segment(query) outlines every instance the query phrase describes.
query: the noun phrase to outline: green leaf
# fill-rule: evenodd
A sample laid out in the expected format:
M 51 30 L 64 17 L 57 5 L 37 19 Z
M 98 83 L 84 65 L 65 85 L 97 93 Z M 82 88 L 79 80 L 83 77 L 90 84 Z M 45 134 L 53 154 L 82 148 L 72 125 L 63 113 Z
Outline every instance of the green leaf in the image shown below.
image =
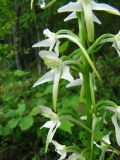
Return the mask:
M 71 129 L 74 125 L 74 124 L 68 121 L 62 121 L 61 126 L 59 128 L 64 131 L 69 133 L 72 134 L 72 130 Z
M 17 110 L 16 111 L 20 116 L 24 113 L 26 108 L 25 109 L 25 104 L 19 104 Z
M 59 52 L 63 52 L 66 51 L 69 45 L 69 42 L 67 41 L 65 42 L 61 45 L 60 44 L 59 51 Z
M 45 9 L 49 7 L 58 0 L 52 0 L 45 6 L 44 10 Z
M 14 73 L 15 76 L 21 77 L 29 73 L 26 72 L 21 70 L 16 70 Z
M 40 113 L 40 109 L 39 106 L 34 108 L 33 108 L 30 114 L 30 115 L 35 116 Z
M 18 125 L 20 119 L 18 118 L 13 118 L 15 119 L 11 119 L 8 123 L 8 126 L 13 129 Z
M 29 116 L 25 116 L 27 117 L 22 118 L 20 121 L 19 125 L 22 131 L 24 131 L 28 129 L 32 126 L 34 121 L 33 122 L 33 117 Z

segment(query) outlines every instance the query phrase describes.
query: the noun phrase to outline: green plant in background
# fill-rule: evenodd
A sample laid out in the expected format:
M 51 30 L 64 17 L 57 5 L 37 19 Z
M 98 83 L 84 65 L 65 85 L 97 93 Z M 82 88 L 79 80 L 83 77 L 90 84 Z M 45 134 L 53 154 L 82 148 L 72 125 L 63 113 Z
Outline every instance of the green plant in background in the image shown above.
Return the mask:
M 111 154 L 106 157 L 106 153 L 120 154 L 120 151 L 112 144 L 110 140 L 112 135 L 114 135 L 114 129 L 111 130 L 109 126 L 112 122 L 115 129 L 116 142 L 120 147 L 120 139 L 119 137 L 120 129 L 118 121 L 120 118 L 120 107 L 113 102 L 109 100 L 100 100 L 96 103 L 95 94 L 96 89 L 95 80 L 96 76 L 102 84 L 102 80 L 96 68 L 96 65 L 94 59 L 94 53 L 98 52 L 105 43 L 112 42 L 112 46 L 117 50 L 118 55 L 120 55 L 120 35 L 119 33 L 115 35 L 111 34 L 104 34 L 99 37 L 94 41 L 95 34 L 94 27 L 94 22 L 101 23 L 99 19 L 94 15 L 93 11 L 96 10 L 105 11 L 112 14 L 120 16 L 120 12 L 116 9 L 106 4 L 102 3 L 98 3 L 94 1 L 90 0 L 79 0 L 76 2 L 71 2 L 64 6 L 58 9 L 58 12 L 72 12 L 65 20 L 77 19 L 78 23 L 79 33 L 75 34 L 70 30 L 63 29 L 57 32 L 58 33 L 53 33 L 46 28 L 43 33 L 49 38 L 39 42 L 32 47 L 48 47 L 49 50 L 44 50 L 39 52 L 40 57 L 43 59 L 48 68 L 52 70 L 48 72 L 35 83 L 34 86 L 50 81 L 54 81 L 53 86 L 53 105 L 54 113 L 50 108 L 45 106 L 41 106 L 37 107 L 32 110 L 31 115 L 36 116 L 37 114 L 41 114 L 46 117 L 52 119 L 45 123 L 42 128 L 49 128 L 46 143 L 46 153 L 48 149 L 48 144 L 51 143 L 55 146 L 55 149 L 60 156 L 59 160 L 67 159 L 70 160 L 78 160 L 82 159 L 91 160 L 100 159 L 98 160 L 110 159 Z M 69 110 L 65 110 L 65 105 L 61 110 L 61 105 L 57 102 L 60 79 L 65 79 L 71 82 L 65 87 L 81 86 L 80 93 L 80 105 L 76 108 L 76 112 L 84 112 L 79 117 L 77 113 L 73 112 L 69 114 Z M 72 142 L 75 145 L 69 144 L 71 146 L 62 145 L 57 142 L 53 140 L 56 132 L 58 128 L 63 124 L 65 131 L 69 124 L 73 123 L 75 128 L 75 124 L 80 127 L 80 133 L 84 133 L 81 137 L 81 144 L 76 144 Z M 71 53 L 70 52 L 68 56 L 64 57 L 60 56 L 59 50 L 60 40 L 63 39 L 67 39 L 72 42 L 77 46 L 77 51 Z M 75 73 L 81 76 L 78 80 L 72 78 L 70 71 L 69 66 L 78 68 Z M 68 125 L 64 126 L 64 121 L 67 121 Z M 54 0 L 47 5 L 48 6 L 55 2 Z M 101 150 L 97 154 L 97 148 Z M 33 1 L 31 1 L 31 9 L 32 7 Z M 73 58 L 77 55 L 77 59 Z M 74 107 L 71 103 L 71 108 Z M 61 61 L 64 59 L 65 58 L 65 61 Z M 44 6 L 45 4 L 43 0 Z

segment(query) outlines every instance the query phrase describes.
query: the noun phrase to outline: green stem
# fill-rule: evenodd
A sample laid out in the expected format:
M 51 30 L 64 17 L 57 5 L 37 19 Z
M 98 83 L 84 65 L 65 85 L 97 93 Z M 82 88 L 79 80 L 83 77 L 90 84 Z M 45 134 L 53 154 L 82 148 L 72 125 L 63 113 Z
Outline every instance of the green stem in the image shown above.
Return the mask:
M 85 56 L 84 57 L 84 53 L 82 57 L 83 61 L 83 74 L 84 86 L 85 96 L 87 108 L 87 121 L 88 127 L 92 129 L 92 107 L 91 109 L 92 105 L 91 95 L 90 82 L 89 68 L 89 64 Z M 81 14 L 82 15 L 78 14 L 77 13 L 78 18 L 79 30 L 79 35 L 81 43 L 85 48 L 85 42 L 86 44 L 85 37 L 86 39 L 85 32 L 86 34 L 85 27 L 83 17 L 85 15 Z M 93 136 L 90 135 L 88 138 L 89 141 L 91 145 L 90 151 L 91 149 L 90 160 L 93 160 Z

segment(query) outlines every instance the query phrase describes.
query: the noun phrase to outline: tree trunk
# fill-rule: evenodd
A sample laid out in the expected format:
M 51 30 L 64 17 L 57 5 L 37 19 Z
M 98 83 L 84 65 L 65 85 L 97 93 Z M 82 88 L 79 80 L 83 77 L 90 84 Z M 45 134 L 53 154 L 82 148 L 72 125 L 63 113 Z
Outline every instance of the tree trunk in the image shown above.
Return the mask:
M 21 56 L 21 52 L 20 37 L 20 29 L 19 25 L 20 11 L 20 2 L 17 0 L 15 0 L 15 9 L 16 17 L 14 26 L 13 30 L 13 34 L 14 48 L 15 55 L 16 65 L 17 69 L 21 69 L 22 70 L 23 66 L 22 68 L 22 64 L 21 61 L 22 63 Z

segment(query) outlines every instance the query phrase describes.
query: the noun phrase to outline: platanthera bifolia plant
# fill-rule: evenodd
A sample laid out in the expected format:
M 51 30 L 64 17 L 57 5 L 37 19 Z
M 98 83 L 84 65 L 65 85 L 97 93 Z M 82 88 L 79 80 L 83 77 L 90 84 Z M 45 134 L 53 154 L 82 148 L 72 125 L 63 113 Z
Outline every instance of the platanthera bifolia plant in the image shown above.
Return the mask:
M 43 60 L 45 64 L 49 69 L 38 81 L 34 83 L 33 87 L 52 81 L 53 85 L 53 92 L 52 94 L 53 106 L 43 106 L 41 103 L 40 106 L 36 107 L 31 111 L 33 116 L 40 114 L 45 117 L 50 119 L 40 128 L 48 128 L 49 130 L 47 135 L 46 142 L 45 152 L 47 152 L 50 143 L 54 145 L 56 151 L 60 156 L 58 160 L 100 160 L 111 159 L 116 154 L 120 154 L 119 150 L 116 146 L 120 146 L 120 128 L 119 124 L 120 120 L 120 107 L 112 101 L 108 100 L 95 100 L 95 94 L 97 87 L 95 84 L 96 79 L 98 79 L 100 83 L 104 84 L 102 79 L 96 68 L 95 61 L 93 61 L 94 57 L 99 50 L 107 43 L 111 43 L 116 50 L 117 54 L 116 55 L 120 56 L 120 31 L 116 35 L 110 34 L 104 34 L 99 37 L 95 40 L 95 35 L 94 22 L 100 24 L 102 23 L 94 13 L 94 11 L 105 11 L 107 15 L 109 13 L 115 15 L 120 16 L 120 12 L 116 9 L 109 5 L 104 3 L 98 3 L 93 0 L 78 0 L 75 2 L 70 2 L 58 9 L 58 13 L 67 12 L 71 12 L 63 21 L 74 21 L 74 19 L 78 19 L 76 25 L 78 25 L 79 32 L 76 34 L 69 30 L 64 29 L 60 30 L 56 33 L 51 32 L 48 28 L 43 31 L 43 33 L 47 38 L 33 45 L 33 47 L 39 47 L 40 49 L 39 55 Z M 80 104 L 85 104 L 80 106 L 84 111 L 83 116 L 78 116 L 77 112 L 72 113 L 74 114 L 69 114 L 69 112 L 59 112 L 61 107 L 58 103 L 60 98 L 58 95 L 60 89 L 59 85 L 61 80 L 63 79 L 69 82 L 65 87 L 70 90 L 70 87 L 77 87 L 80 92 Z M 61 125 L 66 120 L 75 125 L 80 131 L 84 133 L 81 139 L 81 144 L 77 144 L 76 145 L 74 141 L 69 147 L 64 144 L 59 144 L 56 138 L 54 138 L 57 130 Z M 75 44 L 76 48 L 73 52 L 65 56 L 61 56 L 60 49 L 59 51 L 60 46 L 63 41 L 62 38 Z M 41 8 L 46 8 L 46 4 L 43 0 L 41 4 Z M 51 5 L 56 0 L 54 0 L 47 4 L 47 6 Z M 74 75 L 78 75 L 77 79 L 72 76 Z M 42 51 L 41 48 L 46 48 Z M 33 2 L 32 0 L 31 7 L 32 7 Z M 85 145 L 83 139 L 85 139 Z M 87 109 L 82 108 L 83 107 Z

